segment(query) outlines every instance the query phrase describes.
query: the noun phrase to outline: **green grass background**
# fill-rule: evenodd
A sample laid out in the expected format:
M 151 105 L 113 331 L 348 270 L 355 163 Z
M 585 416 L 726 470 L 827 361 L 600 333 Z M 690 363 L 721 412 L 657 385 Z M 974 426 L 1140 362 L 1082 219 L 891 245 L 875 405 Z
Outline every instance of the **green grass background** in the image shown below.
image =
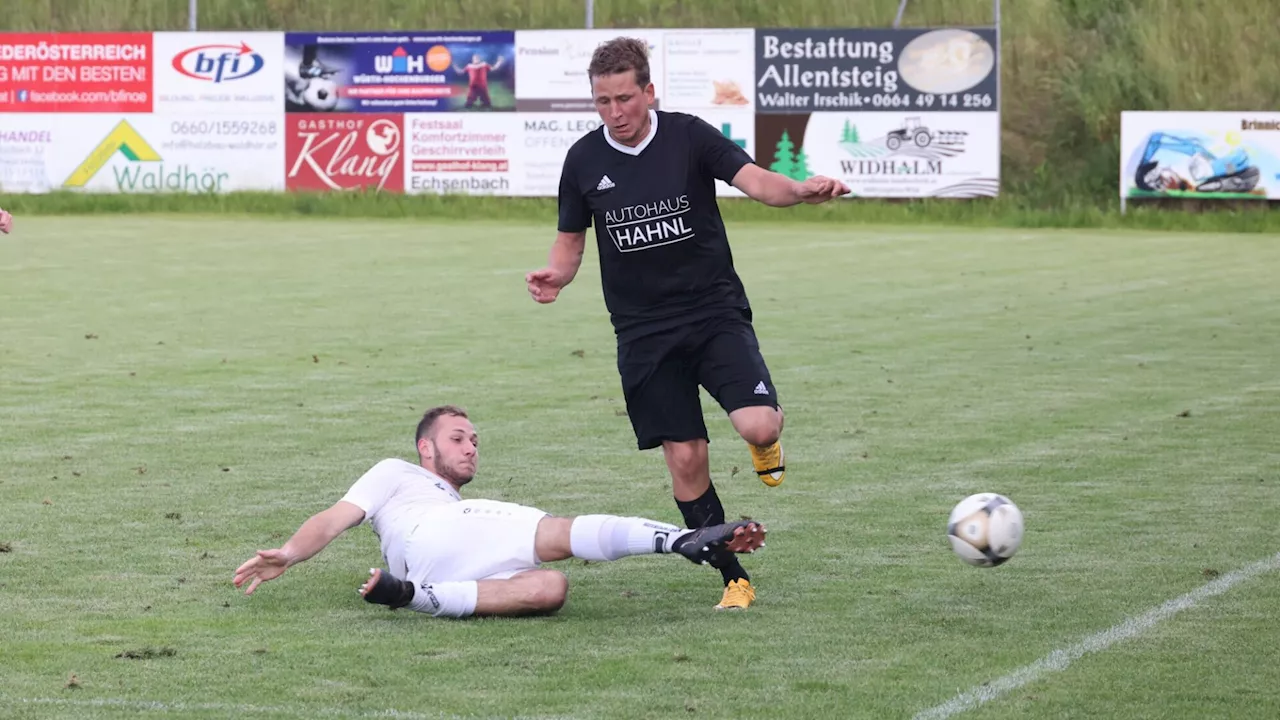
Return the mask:
M 551 307 L 529 301 L 522 274 L 546 258 L 546 223 L 103 216 L 29 219 L 0 245 L 0 671 L 0 715 L 15 717 L 629 717 L 906 718 L 1276 551 L 1278 317 L 1273 296 L 1280 249 L 1265 235 L 1057 230 L 968 230 L 730 222 L 738 265 L 755 304 L 758 330 L 787 410 L 788 481 L 772 490 L 751 477 L 746 449 L 708 398 L 713 475 L 730 514 L 759 517 L 771 527 L 769 547 L 746 561 L 761 594 L 748 614 L 715 614 L 719 576 L 674 557 L 640 557 L 607 564 L 560 563 L 572 581 L 568 606 L 556 618 L 449 622 L 367 606 L 354 591 L 379 552 L 363 526 L 248 599 L 231 587 L 232 570 L 256 549 L 280 545 L 306 517 L 335 501 L 366 468 L 385 456 L 412 457 L 412 427 L 427 405 L 457 401 L 472 410 L 483 436 L 480 474 L 468 493 L 536 505 L 556 513 L 611 512 L 679 521 L 660 455 L 636 452 L 621 401 L 592 248 L 577 282 Z M 973 717 L 1275 718 L 1280 694 L 1272 674 L 1280 578 L 1269 573 L 969 714 Z M 1029 532 L 1019 556 L 993 571 L 965 567 L 951 553 L 942 534 L 948 509 L 968 492 L 1004 491 L 1024 509 Z
M 485 439 L 476 493 L 565 513 L 614 512 L 678 521 L 661 458 L 632 450 L 591 252 L 575 286 L 549 309 L 528 301 L 521 275 L 545 259 L 552 205 L 542 200 L 344 195 L 4 197 L 20 228 L 0 241 L 0 717 L 908 717 L 1278 550 L 1274 518 L 1279 471 L 1275 219 L 1264 203 L 1212 204 L 1217 213 L 1183 214 L 1146 206 L 1115 214 L 1120 109 L 1272 109 L 1280 82 L 1264 60 L 1278 49 L 1261 0 L 1212 7 L 1165 0 L 1009 0 L 1004 3 L 1004 195 L 993 203 L 853 202 L 783 211 L 724 201 L 738 265 L 755 303 L 762 343 L 788 408 L 788 483 L 771 491 L 749 476 L 747 452 L 709 398 L 713 474 L 729 509 L 770 523 L 770 546 L 749 561 L 761 598 L 749 614 L 715 615 L 716 577 L 671 557 L 559 566 L 571 576 L 570 604 L 554 619 L 447 622 L 367 607 L 354 590 L 379 554 L 365 527 L 246 600 L 230 586 L 231 571 L 257 548 L 277 545 L 380 457 L 409 457 L 415 416 L 435 402 L 461 402 L 474 411 Z M 1276 718 L 1280 697 L 1272 672 L 1280 580 L 1267 573 L 1132 640 L 1017 690 L 965 717 Z M 581 3 L 202 1 L 202 29 L 581 27 Z M 613 1 L 596 4 L 596 26 L 884 26 L 897 3 Z M 994 489 L 1011 495 L 1028 516 L 1027 545 L 1008 566 L 985 572 L 960 565 L 941 536 L 946 512 L 963 494 Z M 185 29 L 182 0 L 33 0 L 0 12 L 0 30 Z M 986 0 L 912 0 L 904 25 L 989 23 Z

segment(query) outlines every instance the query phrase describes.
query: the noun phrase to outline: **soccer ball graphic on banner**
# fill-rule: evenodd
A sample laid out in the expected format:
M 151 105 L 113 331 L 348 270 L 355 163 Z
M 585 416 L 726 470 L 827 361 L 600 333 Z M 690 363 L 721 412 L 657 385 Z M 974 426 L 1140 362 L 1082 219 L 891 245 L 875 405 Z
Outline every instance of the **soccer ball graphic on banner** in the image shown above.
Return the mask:
M 1018 551 L 1023 538 L 1023 517 L 1018 507 L 1006 497 L 993 493 L 979 493 L 965 498 L 955 505 L 948 519 L 947 536 L 955 553 L 968 564 L 981 567 L 992 567 L 1004 563 Z
M 302 94 L 305 104 L 316 110 L 323 111 L 331 111 L 337 106 L 339 98 L 337 85 L 333 81 L 322 78 L 311 79 Z

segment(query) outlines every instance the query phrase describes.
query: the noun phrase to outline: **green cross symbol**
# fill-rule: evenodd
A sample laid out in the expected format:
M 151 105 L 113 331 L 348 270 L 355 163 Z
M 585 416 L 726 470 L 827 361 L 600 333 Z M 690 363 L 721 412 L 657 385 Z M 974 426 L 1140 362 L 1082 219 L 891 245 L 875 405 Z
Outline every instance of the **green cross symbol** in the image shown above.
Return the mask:
M 732 134 L 731 125 L 730 123 L 722 123 L 721 128 L 722 134 L 729 138 L 741 148 L 745 150 L 746 140 L 733 138 Z

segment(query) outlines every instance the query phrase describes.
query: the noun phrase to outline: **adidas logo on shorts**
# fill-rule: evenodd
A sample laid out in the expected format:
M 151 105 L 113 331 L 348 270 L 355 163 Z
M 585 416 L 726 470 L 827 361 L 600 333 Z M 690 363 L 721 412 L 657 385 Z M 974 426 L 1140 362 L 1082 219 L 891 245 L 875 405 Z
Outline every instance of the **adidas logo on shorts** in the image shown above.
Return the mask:
M 769 391 L 763 381 L 762 381 L 757 384 L 754 390 L 754 394 L 761 395 L 768 395 Z

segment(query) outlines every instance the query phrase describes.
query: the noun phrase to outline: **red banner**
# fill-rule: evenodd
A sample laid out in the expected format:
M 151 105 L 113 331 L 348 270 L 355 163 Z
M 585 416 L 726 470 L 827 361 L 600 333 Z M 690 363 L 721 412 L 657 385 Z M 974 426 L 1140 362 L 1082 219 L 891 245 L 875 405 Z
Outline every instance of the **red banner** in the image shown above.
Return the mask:
M 0 112 L 14 113 L 19 112 L 42 113 L 77 112 L 150 113 L 153 103 L 152 60 L 152 34 L 135 32 L 128 33 L 0 33 Z
M 289 113 L 285 115 L 286 149 L 286 189 L 328 191 L 353 189 L 404 192 L 404 147 L 403 117 L 398 114 L 350 113 Z

